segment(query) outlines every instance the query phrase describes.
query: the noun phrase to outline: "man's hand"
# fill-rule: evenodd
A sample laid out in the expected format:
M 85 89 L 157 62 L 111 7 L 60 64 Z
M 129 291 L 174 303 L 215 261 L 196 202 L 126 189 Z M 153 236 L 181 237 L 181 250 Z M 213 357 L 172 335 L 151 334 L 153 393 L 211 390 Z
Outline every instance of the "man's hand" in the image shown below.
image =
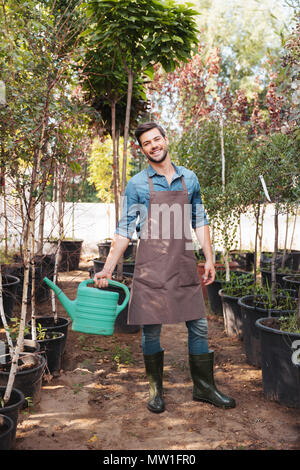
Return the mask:
M 203 278 L 205 286 L 206 285 L 208 285 L 214 282 L 215 278 L 215 269 L 214 264 L 210 262 L 206 262 L 204 266 L 204 273 Z
M 106 269 L 103 269 L 102 271 L 95 273 L 93 280 L 94 280 L 95 286 L 101 288 L 108 287 L 108 283 L 107 279 L 111 279 L 113 274 Z
M 213 283 L 215 279 L 215 267 L 213 261 L 212 249 L 210 235 L 210 230 L 208 225 L 204 225 L 195 229 L 195 231 L 197 238 L 205 256 L 206 261 L 204 265 L 204 271 L 203 280 L 205 286 Z
M 93 279 L 96 287 L 103 288 L 108 286 L 107 279 L 111 279 L 114 270 L 121 256 L 122 256 L 129 244 L 129 239 L 117 234 L 116 233 L 112 241 L 110 250 L 106 260 L 102 271 L 96 273 Z

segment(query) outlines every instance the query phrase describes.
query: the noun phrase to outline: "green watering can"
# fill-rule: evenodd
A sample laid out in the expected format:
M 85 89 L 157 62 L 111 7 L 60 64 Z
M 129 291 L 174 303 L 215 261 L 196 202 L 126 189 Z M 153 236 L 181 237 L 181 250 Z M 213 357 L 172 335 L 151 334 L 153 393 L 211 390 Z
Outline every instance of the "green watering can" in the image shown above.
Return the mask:
M 85 280 L 79 284 L 76 299 L 72 301 L 66 296 L 58 286 L 46 277 L 43 280 L 55 293 L 68 314 L 72 320 L 72 330 L 84 333 L 103 335 L 112 335 L 114 331 L 114 324 L 118 315 L 126 306 L 129 300 L 130 294 L 129 289 L 124 285 L 116 281 L 108 280 L 108 284 L 114 286 L 124 288 L 126 296 L 122 304 L 118 306 L 119 293 L 104 290 L 97 288 L 91 288 L 87 285 L 95 282 L 91 279 Z

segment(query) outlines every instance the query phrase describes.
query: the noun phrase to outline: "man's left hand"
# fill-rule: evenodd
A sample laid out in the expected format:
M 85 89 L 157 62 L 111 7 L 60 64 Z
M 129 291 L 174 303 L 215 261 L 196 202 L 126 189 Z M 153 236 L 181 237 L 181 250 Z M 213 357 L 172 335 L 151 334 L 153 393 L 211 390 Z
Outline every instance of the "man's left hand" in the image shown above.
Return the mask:
M 210 262 L 206 262 L 204 266 L 204 273 L 203 277 L 204 285 L 208 285 L 214 282 L 215 278 L 215 269 L 214 264 Z

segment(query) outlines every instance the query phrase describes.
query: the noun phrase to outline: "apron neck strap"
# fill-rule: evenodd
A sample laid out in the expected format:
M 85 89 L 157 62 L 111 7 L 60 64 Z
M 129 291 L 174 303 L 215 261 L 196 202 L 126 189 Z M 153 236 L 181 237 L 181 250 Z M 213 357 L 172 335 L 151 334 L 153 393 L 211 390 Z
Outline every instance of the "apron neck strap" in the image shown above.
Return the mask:
M 148 169 L 147 168 L 147 173 L 149 184 L 150 189 L 150 193 L 155 192 L 154 189 L 152 178 L 150 178 Z M 180 177 L 184 192 L 185 191 L 187 191 L 187 188 L 182 174 Z

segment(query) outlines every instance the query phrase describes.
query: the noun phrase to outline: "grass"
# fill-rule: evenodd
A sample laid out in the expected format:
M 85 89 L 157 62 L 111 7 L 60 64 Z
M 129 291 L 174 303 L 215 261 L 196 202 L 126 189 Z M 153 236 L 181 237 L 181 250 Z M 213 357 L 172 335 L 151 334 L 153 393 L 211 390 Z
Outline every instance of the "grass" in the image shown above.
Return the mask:
M 129 346 L 120 347 L 120 345 L 116 344 L 112 347 L 111 353 L 111 357 L 117 366 L 119 368 L 121 364 L 125 365 L 129 365 L 133 363 L 133 359 L 132 352 Z
M 280 326 L 280 330 L 282 331 L 286 331 L 292 333 L 300 334 L 300 319 L 297 315 L 296 311 L 294 314 L 279 318 Z

